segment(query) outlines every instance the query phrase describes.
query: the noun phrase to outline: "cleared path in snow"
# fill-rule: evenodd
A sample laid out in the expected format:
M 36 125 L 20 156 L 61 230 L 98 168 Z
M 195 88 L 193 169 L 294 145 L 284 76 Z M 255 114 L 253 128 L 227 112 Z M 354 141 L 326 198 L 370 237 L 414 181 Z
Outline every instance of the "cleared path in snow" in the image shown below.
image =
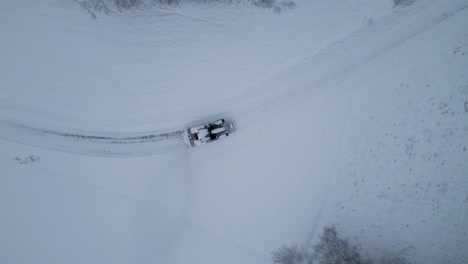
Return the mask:
M 266 81 L 261 85 L 251 88 L 248 93 L 241 94 L 228 103 L 226 112 L 210 118 L 226 117 L 236 121 L 238 129 L 245 128 L 288 108 L 293 107 L 322 93 L 337 87 L 361 73 L 365 72 L 374 66 L 383 63 L 389 58 L 400 54 L 437 34 L 447 26 L 445 22 L 451 17 L 458 15 L 467 15 L 468 1 L 457 0 L 448 2 L 417 2 L 413 5 L 405 9 L 400 9 L 390 15 L 379 20 L 374 24 L 354 33 L 314 55 L 304 59 L 293 67 L 287 69 L 281 74 Z M 112 133 L 84 131 L 64 131 L 44 128 L 0 120 L 0 138 L 24 144 L 73 153 L 87 155 L 110 156 L 139 156 L 160 154 L 183 147 L 181 136 L 185 123 L 181 127 L 162 131 L 154 131 L 134 133 Z

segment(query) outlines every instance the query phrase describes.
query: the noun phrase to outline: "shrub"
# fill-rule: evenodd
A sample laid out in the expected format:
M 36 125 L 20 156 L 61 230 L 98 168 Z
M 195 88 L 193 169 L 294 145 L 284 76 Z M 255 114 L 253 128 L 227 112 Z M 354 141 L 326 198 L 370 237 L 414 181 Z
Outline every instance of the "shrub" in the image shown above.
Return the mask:
M 86 10 L 91 14 L 93 18 L 96 18 L 96 13 L 100 12 L 109 13 L 107 12 L 118 10 L 116 11 L 122 12 L 129 9 L 136 8 L 143 6 L 147 8 L 156 5 L 160 5 L 173 6 L 186 2 L 204 4 L 212 2 L 219 2 L 227 4 L 232 4 L 241 2 L 242 1 L 224 0 L 75 0 Z M 250 3 L 254 6 L 265 8 L 276 8 L 276 12 L 281 8 L 276 4 L 277 0 L 243 0 Z M 291 0 L 282 0 L 280 4 L 284 8 L 291 8 L 295 7 L 295 3 Z
M 141 0 L 114 0 L 114 5 L 119 9 L 127 9 L 138 6 L 140 3 L 141 5 Z
M 397 253 L 390 252 L 388 253 L 384 253 L 380 258 L 378 263 L 381 264 L 410 264 L 410 262 L 406 260 L 405 256 L 405 252 L 401 252 Z
M 308 263 L 306 262 L 309 258 L 304 249 L 300 249 L 295 245 L 289 246 L 283 245 L 281 248 L 276 251 L 275 250 L 272 254 L 272 258 L 274 263 L 283 264 L 297 264 Z
M 331 226 L 332 227 L 324 227 L 323 233 L 319 237 L 318 243 L 310 247 L 299 247 L 296 245 L 288 246 L 284 245 L 280 248 L 272 253 L 272 257 L 273 263 L 280 264 L 364 264 L 371 264 L 375 263 L 382 264 L 411 264 L 405 259 L 406 252 L 390 252 L 386 251 L 378 256 L 378 261 L 363 258 L 359 247 L 348 240 L 339 236 L 335 227 Z
M 31 154 L 32 155 L 30 155 L 26 157 L 21 158 L 19 157 L 14 157 L 13 159 L 17 161 L 21 164 L 27 164 L 35 162 L 40 161 L 40 158 L 37 156 L 35 156 Z
M 269 8 L 273 7 L 273 6 L 275 2 L 275 0 L 252 0 L 253 3 L 257 6 Z
M 412 4 L 412 2 L 413 4 L 415 0 L 393 0 L 395 6 L 408 6 Z

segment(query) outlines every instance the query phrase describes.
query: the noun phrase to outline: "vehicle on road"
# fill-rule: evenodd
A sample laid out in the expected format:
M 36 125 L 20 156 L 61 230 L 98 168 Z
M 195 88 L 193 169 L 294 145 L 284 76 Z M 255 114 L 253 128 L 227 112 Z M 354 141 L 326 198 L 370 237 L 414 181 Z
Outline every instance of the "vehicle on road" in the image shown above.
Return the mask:
M 234 123 L 230 122 L 226 122 L 224 119 L 220 119 L 213 122 L 210 122 L 205 124 L 187 128 L 183 135 L 184 142 L 191 147 L 195 147 L 227 137 L 235 128 Z

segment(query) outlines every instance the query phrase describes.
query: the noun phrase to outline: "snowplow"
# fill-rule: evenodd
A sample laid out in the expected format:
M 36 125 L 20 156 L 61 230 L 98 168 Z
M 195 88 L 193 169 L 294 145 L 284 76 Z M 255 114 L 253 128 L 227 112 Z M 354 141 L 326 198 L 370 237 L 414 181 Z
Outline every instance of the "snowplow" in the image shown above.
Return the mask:
M 186 145 L 192 147 L 196 147 L 227 137 L 235 128 L 234 123 L 230 122 L 226 122 L 224 119 L 220 119 L 213 122 L 211 122 L 200 125 L 189 127 L 184 131 L 183 135 L 183 139 Z

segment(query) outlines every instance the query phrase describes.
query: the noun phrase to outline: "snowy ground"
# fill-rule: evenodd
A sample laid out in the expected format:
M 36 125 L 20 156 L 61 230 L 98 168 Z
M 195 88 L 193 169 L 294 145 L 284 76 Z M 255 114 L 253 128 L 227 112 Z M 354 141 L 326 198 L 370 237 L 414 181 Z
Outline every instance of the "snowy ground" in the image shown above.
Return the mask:
M 0 262 L 10 263 L 270 263 L 270 252 L 285 243 L 311 241 L 324 224 L 334 224 L 346 235 L 361 243 L 370 254 L 383 249 L 408 249 L 410 259 L 416 263 L 467 263 L 468 187 L 468 59 L 468 2 L 461 0 L 443 1 L 421 0 L 404 9 L 392 9 L 390 1 L 297 1 L 297 8 L 277 14 L 243 6 L 181 7 L 177 9 L 162 9 L 151 15 L 142 11 L 124 14 L 99 15 L 96 21 L 72 2 L 54 0 L 10 2 L 1 10 L 0 77 Z M 227 116 L 235 120 L 239 128 L 235 135 L 221 142 L 190 150 L 182 145 L 176 133 L 168 139 L 140 142 L 145 136 L 177 132 L 191 122 L 211 116 Z M 29 155 L 40 158 L 32 162 Z

